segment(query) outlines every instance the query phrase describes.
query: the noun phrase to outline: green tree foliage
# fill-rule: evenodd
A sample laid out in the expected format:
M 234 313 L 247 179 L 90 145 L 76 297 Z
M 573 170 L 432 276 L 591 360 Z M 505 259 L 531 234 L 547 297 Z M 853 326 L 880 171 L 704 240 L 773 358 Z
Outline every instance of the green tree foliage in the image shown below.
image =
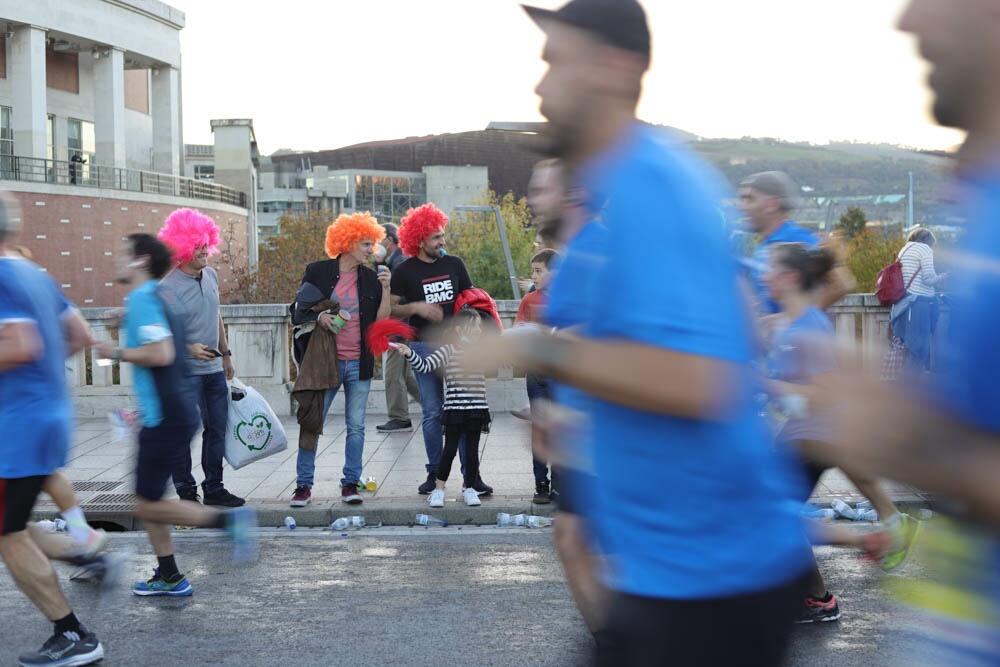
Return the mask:
M 327 259 L 324 247 L 326 229 L 336 216 L 329 209 L 301 214 L 287 214 L 279 220 L 280 234 L 259 246 L 257 271 L 253 272 L 246 270 L 236 276 L 237 287 L 230 296 L 230 302 L 255 303 L 262 304 L 291 303 L 298 288 L 306 265 L 310 262 Z
M 456 212 L 446 228 L 447 251 L 462 258 L 468 269 L 474 285 L 485 290 L 495 299 L 513 299 L 513 295 L 502 246 L 494 213 Z M 491 191 L 475 203 L 500 207 L 516 272 L 520 275 L 528 275 L 530 260 L 534 250 L 533 243 L 536 231 L 531 227 L 531 217 L 525 198 L 516 199 L 511 192 L 501 198 Z
M 857 282 L 856 292 L 865 293 L 873 293 L 878 272 L 895 259 L 897 253 L 905 242 L 902 230 L 896 229 L 890 231 L 869 229 L 864 231 L 849 241 L 847 246 L 848 252 L 846 263 Z
M 867 224 L 867 217 L 864 210 L 858 206 L 849 206 L 844 214 L 841 215 L 837 226 L 845 235 L 848 239 L 852 239 L 864 232 Z

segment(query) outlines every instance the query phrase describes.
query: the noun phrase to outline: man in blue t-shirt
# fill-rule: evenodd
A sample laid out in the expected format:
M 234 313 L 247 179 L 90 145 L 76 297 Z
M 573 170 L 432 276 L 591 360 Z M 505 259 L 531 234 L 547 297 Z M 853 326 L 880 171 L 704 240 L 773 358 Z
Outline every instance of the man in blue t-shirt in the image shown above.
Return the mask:
M 780 243 L 802 243 L 809 247 L 817 245 L 820 241 L 812 232 L 790 219 L 800 205 L 799 188 L 786 173 L 778 171 L 767 171 L 751 175 L 740 183 L 740 197 L 741 207 L 749 228 L 760 238 L 751 255 L 744 263 L 757 300 L 757 312 L 763 316 L 778 313 L 778 305 L 769 295 L 763 277 L 768 268 L 771 248 Z M 827 309 L 854 289 L 856 283 L 847 268 L 839 264 L 830 274 L 827 280 L 816 291 L 813 302 L 821 309 Z
M 133 584 L 132 593 L 141 596 L 190 596 L 194 588 L 179 571 L 174 556 L 171 535 L 172 524 L 224 528 L 233 542 L 233 560 L 248 560 L 256 554 L 255 512 L 244 505 L 225 513 L 188 500 L 167 500 L 163 498 L 169 479 L 189 450 L 191 439 L 198 427 L 199 417 L 197 399 L 185 366 L 185 327 L 178 304 L 170 302 L 171 293 L 158 288 L 158 282 L 172 265 L 171 253 L 161 241 L 148 234 L 129 235 L 117 257 L 117 281 L 129 287 L 124 317 L 124 345 L 119 347 L 112 341 L 97 343 L 95 353 L 98 357 L 133 363 L 134 383 L 142 425 L 138 438 L 136 477 L 136 513 L 141 519 L 159 563 L 151 579 Z
M 20 655 L 20 664 L 36 665 L 65 664 L 88 664 L 104 657 L 101 642 L 79 622 L 59 586 L 54 569 L 26 529 L 30 513 L 47 477 L 65 464 L 72 430 L 72 408 L 64 370 L 65 360 L 91 342 L 89 328 L 77 310 L 66 300 L 52 280 L 36 265 L 21 257 L 8 256 L 8 245 L 21 226 L 12 203 L 0 200 L 0 432 L 4 433 L 0 441 L 0 555 L 15 582 L 54 625 L 54 634 L 39 650 Z
M 1000 347 L 995 342 L 1000 322 L 1000 175 L 1000 100 L 992 92 L 1000 72 L 1000 16 L 995 2 L 936 2 L 912 0 L 899 20 L 899 29 L 914 34 L 933 74 L 928 81 L 935 95 L 933 111 L 940 124 L 968 131 L 960 153 L 959 212 L 968 230 L 953 258 L 955 279 L 948 335 L 940 339 L 938 384 L 919 396 L 908 386 L 886 391 L 884 386 L 858 375 L 841 388 L 848 416 L 841 421 L 841 441 L 831 449 L 831 459 L 847 461 L 883 476 L 916 485 L 949 501 L 941 507 L 949 517 L 927 523 L 919 547 L 928 576 L 905 584 L 902 599 L 922 613 L 907 615 L 914 661 L 923 664 L 931 655 L 939 665 L 1000 665 L 1000 483 Z
M 605 612 L 606 624 L 596 664 L 678 664 L 779 665 L 809 563 L 802 523 L 790 498 L 790 465 L 772 446 L 767 428 L 754 409 L 748 365 L 751 356 L 750 317 L 738 287 L 737 266 L 718 216 L 723 196 L 720 177 L 693 154 L 634 117 L 650 53 L 646 14 L 636 0 L 574 0 L 557 11 L 526 7 L 546 35 L 543 57 L 549 67 L 536 89 L 547 124 L 543 134 L 550 152 L 571 166 L 570 180 L 586 193 L 586 208 L 602 222 L 584 283 L 571 271 L 559 271 L 551 286 L 549 316 L 564 310 L 564 300 L 574 303 L 579 336 L 532 332 L 488 342 L 469 354 L 471 366 L 504 359 L 529 373 L 540 373 L 582 391 L 588 424 L 581 429 L 596 481 L 586 492 L 585 517 L 610 565 L 602 575 L 611 593 Z M 566 248 L 566 264 L 580 249 L 582 232 Z M 670 241 L 649 244 L 651 232 Z M 740 519 L 733 521 L 732 508 L 739 506 Z

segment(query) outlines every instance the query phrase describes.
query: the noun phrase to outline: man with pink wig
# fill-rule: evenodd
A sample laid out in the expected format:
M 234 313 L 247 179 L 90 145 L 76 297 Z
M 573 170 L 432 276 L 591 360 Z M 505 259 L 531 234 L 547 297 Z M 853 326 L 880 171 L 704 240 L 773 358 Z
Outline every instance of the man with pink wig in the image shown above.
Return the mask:
M 229 507 L 241 507 L 245 501 L 226 490 L 223 484 L 223 461 L 228 413 L 227 380 L 234 378 L 235 372 L 220 309 L 219 282 L 215 270 L 208 266 L 208 258 L 216 252 L 220 241 L 219 228 L 211 218 L 197 210 L 184 208 L 174 211 L 166 220 L 158 236 L 171 251 L 175 267 L 162 279 L 161 288 L 173 296 L 182 309 L 187 333 L 187 366 L 196 390 L 203 428 L 201 462 L 205 478 L 202 484 L 204 504 Z M 198 502 L 197 482 L 193 476 L 190 449 L 186 449 L 179 468 L 173 474 L 174 485 L 180 499 Z

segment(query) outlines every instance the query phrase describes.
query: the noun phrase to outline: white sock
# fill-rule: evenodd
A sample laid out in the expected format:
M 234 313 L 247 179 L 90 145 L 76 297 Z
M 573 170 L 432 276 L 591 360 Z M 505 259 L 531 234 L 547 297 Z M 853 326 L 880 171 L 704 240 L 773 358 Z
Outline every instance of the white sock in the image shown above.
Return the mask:
M 67 524 L 67 528 L 73 541 L 79 543 L 86 544 L 90 535 L 91 528 L 86 521 L 85 516 L 82 510 L 78 505 L 61 513 Z

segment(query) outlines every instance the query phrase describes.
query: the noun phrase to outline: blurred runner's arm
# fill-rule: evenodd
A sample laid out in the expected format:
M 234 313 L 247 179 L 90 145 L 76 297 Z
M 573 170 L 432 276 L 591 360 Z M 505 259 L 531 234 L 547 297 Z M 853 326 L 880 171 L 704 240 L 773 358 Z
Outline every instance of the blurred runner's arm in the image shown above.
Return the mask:
M 67 346 L 67 356 L 71 356 L 84 349 L 92 345 L 94 341 L 91 328 L 82 315 L 77 309 L 73 308 L 69 313 L 64 316 L 64 329 Z

